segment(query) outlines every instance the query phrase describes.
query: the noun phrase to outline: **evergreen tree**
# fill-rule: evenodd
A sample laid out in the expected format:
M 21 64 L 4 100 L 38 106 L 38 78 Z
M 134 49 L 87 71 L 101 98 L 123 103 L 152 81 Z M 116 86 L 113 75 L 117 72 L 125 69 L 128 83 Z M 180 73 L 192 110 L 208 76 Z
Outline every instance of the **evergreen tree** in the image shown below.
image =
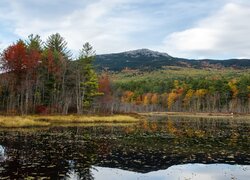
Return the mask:
M 79 62 L 81 70 L 81 74 L 83 78 L 81 84 L 80 82 L 80 86 L 82 94 L 82 104 L 84 109 L 88 108 L 92 105 L 94 98 L 95 97 L 99 95 L 98 88 L 98 79 L 94 69 L 93 62 L 95 58 L 95 51 L 94 51 L 92 46 L 88 43 L 85 43 L 83 46 L 82 50 L 80 51 Z
M 43 43 L 40 36 L 39 35 L 35 35 L 31 34 L 28 36 L 28 40 L 26 40 L 26 43 L 28 50 L 36 50 L 40 52 L 43 50 Z
M 55 52 L 60 52 L 66 60 L 67 59 L 71 56 L 71 53 L 69 49 L 68 51 L 67 44 L 67 43 L 63 37 L 58 33 L 54 34 L 53 34 L 49 36 L 45 44 L 45 48 L 48 49 L 49 49 L 54 52 L 57 51 Z
M 67 47 L 67 43 L 63 37 L 58 33 L 57 33 L 55 34 L 50 35 L 45 43 L 45 49 L 43 52 L 43 68 L 42 75 L 44 83 L 43 102 L 44 100 L 46 106 L 53 106 L 57 108 L 55 109 L 61 109 L 64 103 L 63 98 L 65 95 L 65 83 L 67 67 L 70 56 L 70 52 Z

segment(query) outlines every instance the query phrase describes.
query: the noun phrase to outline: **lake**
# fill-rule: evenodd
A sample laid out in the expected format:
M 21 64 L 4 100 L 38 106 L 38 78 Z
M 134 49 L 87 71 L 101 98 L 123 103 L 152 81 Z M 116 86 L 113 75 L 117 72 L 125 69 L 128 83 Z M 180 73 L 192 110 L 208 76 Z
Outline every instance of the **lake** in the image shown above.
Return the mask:
M 249 120 L 229 118 L 225 119 L 220 118 L 214 119 L 208 118 L 162 117 L 149 117 L 148 120 L 143 120 L 137 124 L 113 124 L 101 125 L 87 124 L 83 126 L 75 124 L 59 127 L 15 129 L 0 129 L 0 179 L 86 179 L 125 180 L 134 179 L 153 179 L 159 180 L 168 179 L 175 180 L 203 179 L 201 180 L 216 179 L 235 179 L 250 180 L 250 124 Z

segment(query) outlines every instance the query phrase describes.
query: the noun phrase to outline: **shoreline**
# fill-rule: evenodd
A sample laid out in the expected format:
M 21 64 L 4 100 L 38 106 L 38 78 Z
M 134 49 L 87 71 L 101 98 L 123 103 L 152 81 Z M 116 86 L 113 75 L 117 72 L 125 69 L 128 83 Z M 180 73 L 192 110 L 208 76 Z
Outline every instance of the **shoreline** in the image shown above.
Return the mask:
M 208 117 L 215 118 L 243 118 L 245 117 L 250 119 L 250 114 L 244 114 L 222 113 L 207 113 L 185 112 L 150 112 L 146 113 L 138 113 L 139 115 L 146 116 L 171 116 L 188 117 L 199 117 L 210 118 Z
M 241 114 L 219 113 L 201 113 L 179 112 L 148 112 L 146 113 L 130 113 L 126 114 L 106 115 L 27 115 L 23 116 L 19 115 L 0 115 L 0 128 L 20 128 L 43 127 L 61 126 L 74 125 L 80 125 L 91 124 L 96 125 L 103 124 L 101 125 L 110 124 L 118 125 L 121 124 L 130 124 L 137 123 L 142 120 L 148 117 L 153 116 L 157 116 L 161 117 L 166 116 L 175 117 L 198 118 L 220 118 L 245 119 L 250 120 L 250 114 Z

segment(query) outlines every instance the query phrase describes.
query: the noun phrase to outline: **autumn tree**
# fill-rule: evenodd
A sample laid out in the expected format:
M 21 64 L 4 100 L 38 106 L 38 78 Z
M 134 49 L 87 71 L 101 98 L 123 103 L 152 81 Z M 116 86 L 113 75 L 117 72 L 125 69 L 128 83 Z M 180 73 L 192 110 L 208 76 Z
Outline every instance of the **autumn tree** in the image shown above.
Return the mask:
M 194 95 L 194 90 L 190 89 L 189 89 L 186 94 L 183 100 L 184 107 L 189 108 L 190 108 L 191 104 L 191 101 Z
M 204 102 L 204 98 L 207 93 L 207 90 L 205 89 L 198 89 L 197 91 L 196 89 L 195 95 L 197 98 L 197 103 L 196 110 L 199 111 L 205 108 L 204 105 L 205 107 Z
M 98 101 L 99 104 L 100 102 L 100 108 L 101 110 L 110 111 L 111 114 L 113 114 L 114 108 L 114 103 L 113 101 L 114 99 L 112 95 L 111 88 L 111 84 L 109 76 L 107 72 L 103 72 L 105 73 L 102 73 L 98 81 L 98 92 L 100 93 L 100 97 Z
M 154 106 L 155 105 L 158 103 L 158 94 L 156 93 L 154 93 L 151 98 L 151 102 Z
M 108 73 L 103 73 L 100 77 L 98 81 L 99 87 L 98 85 L 98 89 L 99 93 L 103 93 L 102 100 L 106 102 L 110 100 L 111 98 L 111 86 L 110 79 Z
M 3 60 L 2 58 L 3 63 L 3 67 L 6 73 L 9 73 L 14 78 L 11 78 L 12 83 L 8 83 L 8 88 L 11 95 L 9 100 L 8 100 L 10 105 L 11 103 L 10 109 L 16 109 L 17 106 L 19 111 L 23 114 L 25 113 L 24 111 L 25 87 L 26 84 L 21 83 L 25 79 L 27 72 L 27 71 L 32 65 L 28 64 L 30 63 L 28 58 L 26 45 L 23 41 L 19 40 L 18 42 L 8 47 L 3 53 Z
M 130 91 L 125 91 L 123 94 L 122 98 L 122 102 L 127 103 L 133 103 L 134 101 L 133 95 L 134 97 L 134 92 Z
M 168 108 L 170 111 L 173 105 L 177 99 L 178 98 L 178 94 L 177 93 L 173 91 L 174 92 L 169 93 L 168 96 Z
M 2 64 L 3 68 L 6 72 L 10 72 L 14 73 L 17 77 L 17 78 L 21 77 L 23 73 L 26 69 L 27 64 L 28 64 L 27 60 L 26 47 L 25 43 L 23 41 L 19 40 L 18 42 L 8 47 L 3 53 Z

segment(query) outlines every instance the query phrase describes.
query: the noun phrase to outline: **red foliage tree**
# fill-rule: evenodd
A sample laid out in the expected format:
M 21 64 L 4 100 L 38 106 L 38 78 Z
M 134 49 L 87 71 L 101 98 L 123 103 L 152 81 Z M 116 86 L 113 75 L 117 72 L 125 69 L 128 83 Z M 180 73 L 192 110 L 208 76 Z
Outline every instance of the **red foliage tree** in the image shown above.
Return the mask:
M 26 46 L 23 41 L 18 41 L 17 43 L 10 46 L 3 52 L 3 68 L 8 72 L 13 72 L 17 75 L 21 75 L 23 73 L 27 73 L 28 71 L 32 71 L 36 69 L 38 67 L 40 59 L 41 59 L 41 54 L 38 50 L 32 49 L 28 51 Z
M 41 53 L 37 50 L 33 49 L 28 52 L 27 62 L 26 60 L 25 65 L 28 70 L 32 70 L 36 69 L 39 65 L 41 63 L 39 63 L 41 59 Z
M 48 49 L 44 52 L 43 57 L 43 66 L 47 69 L 49 74 L 53 74 L 57 77 L 61 75 L 62 71 L 63 63 L 63 57 L 61 53 L 60 55 L 60 52 L 53 51 L 49 49 Z
M 20 41 L 15 44 L 8 47 L 3 53 L 3 68 L 8 72 L 13 72 L 18 75 L 25 71 L 27 62 L 28 61 L 27 58 L 26 48 L 25 44 L 21 41 Z

